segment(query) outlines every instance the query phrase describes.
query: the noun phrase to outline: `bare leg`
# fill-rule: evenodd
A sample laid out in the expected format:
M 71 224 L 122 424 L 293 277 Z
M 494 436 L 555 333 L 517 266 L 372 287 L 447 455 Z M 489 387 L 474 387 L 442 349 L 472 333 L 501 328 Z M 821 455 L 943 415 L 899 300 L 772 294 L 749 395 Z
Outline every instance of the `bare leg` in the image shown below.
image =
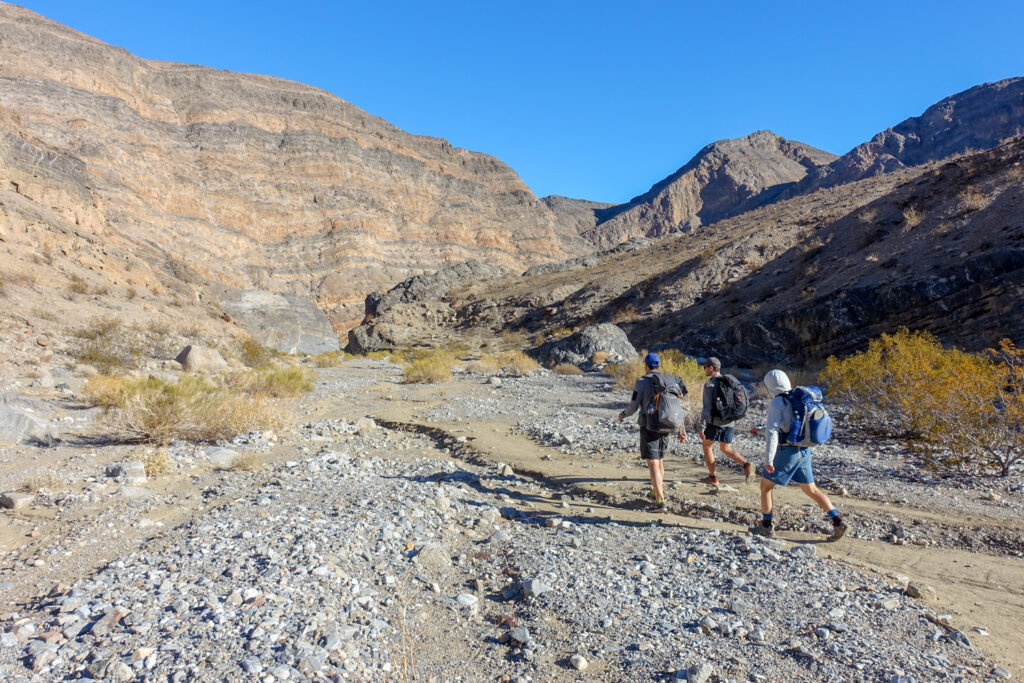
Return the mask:
M 818 504 L 821 509 L 827 513 L 834 508 L 827 495 L 813 484 L 799 484 L 802 491 L 816 503 Z
M 761 508 L 763 514 L 771 514 L 773 509 L 773 500 L 772 491 L 775 485 L 774 483 L 767 479 L 762 478 L 760 487 L 761 495 Z
M 721 452 L 729 458 L 741 466 L 746 464 L 746 462 L 738 452 L 733 448 L 731 444 L 720 443 Z
M 701 444 L 704 456 L 705 463 L 711 477 L 715 477 L 715 460 L 712 449 L 714 442 L 709 440 L 702 440 L 702 444 Z
M 648 459 L 647 464 L 649 469 L 650 477 L 656 500 L 660 501 L 664 499 L 663 488 L 663 463 L 661 459 Z

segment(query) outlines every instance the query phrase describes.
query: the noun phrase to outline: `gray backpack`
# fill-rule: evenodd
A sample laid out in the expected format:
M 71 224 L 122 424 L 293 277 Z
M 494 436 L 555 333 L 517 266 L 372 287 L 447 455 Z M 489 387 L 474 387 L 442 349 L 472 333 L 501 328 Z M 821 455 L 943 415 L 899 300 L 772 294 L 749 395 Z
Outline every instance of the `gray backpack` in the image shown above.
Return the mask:
M 684 414 L 681 399 L 687 392 L 685 385 L 675 376 L 656 372 L 651 374 L 651 381 L 654 393 L 647 405 L 643 407 L 644 413 L 645 428 L 649 431 L 660 434 L 670 434 L 677 433 L 683 424 Z

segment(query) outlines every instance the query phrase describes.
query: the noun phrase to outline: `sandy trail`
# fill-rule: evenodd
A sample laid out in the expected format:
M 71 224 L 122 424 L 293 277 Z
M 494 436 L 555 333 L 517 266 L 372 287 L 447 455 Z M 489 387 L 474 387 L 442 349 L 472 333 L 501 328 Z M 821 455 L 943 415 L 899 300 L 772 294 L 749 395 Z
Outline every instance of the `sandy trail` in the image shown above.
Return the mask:
M 514 415 L 502 420 L 439 422 L 426 419 L 424 414 L 444 403 L 447 397 L 473 395 L 487 390 L 476 383 L 455 382 L 441 385 L 403 385 L 396 369 L 393 381 L 386 380 L 372 389 L 325 407 L 328 417 L 353 420 L 361 416 L 442 430 L 449 435 L 465 437 L 482 459 L 510 464 L 518 473 L 532 475 L 561 486 L 587 502 L 573 504 L 570 511 L 559 508 L 560 500 L 523 495 L 540 513 L 588 515 L 625 522 L 650 522 L 654 517 L 642 511 L 642 496 L 649 486 L 646 469 L 631 452 L 606 463 L 567 455 L 513 432 Z M 822 535 L 782 530 L 778 536 L 786 541 L 819 543 L 818 554 L 860 569 L 892 577 L 901 575 L 936 588 L 935 615 L 950 614 L 950 625 L 968 634 L 974 646 L 1019 677 L 1024 670 L 1024 563 L 1019 558 L 915 545 L 901 545 L 850 538 L 834 543 L 822 543 Z M 745 485 L 742 474 L 731 468 L 720 468 L 719 478 L 737 492 L 720 492 L 697 481 L 707 473 L 702 465 L 670 455 L 666 462 L 667 496 L 676 499 L 704 499 L 748 510 L 750 521 L 757 519 L 758 489 L 754 480 Z M 939 520 L 970 528 L 987 523 L 982 517 L 945 511 L 891 506 L 851 496 L 832 496 L 841 509 L 853 509 L 854 516 L 893 515 L 910 524 L 915 520 Z M 801 515 L 817 518 L 818 512 L 796 487 L 776 490 L 776 509 L 794 517 Z M 745 526 L 671 513 L 661 519 L 665 525 L 745 531 Z M 671 446 L 677 455 L 680 448 L 697 448 L 696 442 Z M 973 630 L 975 626 L 991 634 L 985 637 Z

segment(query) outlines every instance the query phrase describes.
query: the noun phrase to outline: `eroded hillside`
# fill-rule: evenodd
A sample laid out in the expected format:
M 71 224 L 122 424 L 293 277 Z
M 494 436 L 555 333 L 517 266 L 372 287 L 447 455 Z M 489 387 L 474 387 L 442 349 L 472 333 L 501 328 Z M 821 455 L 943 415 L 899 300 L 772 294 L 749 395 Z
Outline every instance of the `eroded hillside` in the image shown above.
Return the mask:
M 609 320 L 623 327 L 637 347 L 669 344 L 700 355 L 713 353 L 751 364 L 772 360 L 810 361 L 861 347 L 868 338 L 901 326 L 929 329 L 945 340 L 975 349 L 989 346 L 1005 335 L 1019 340 L 1024 334 L 1021 295 L 1024 284 L 1024 222 L 1020 215 L 1024 139 L 1018 138 L 996 149 L 890 173 L 761 208 L 692 232 L 612 251 L 599 258 L 589 257 L 571 268 L 517 278 L 507 277 L 453 290 L 442 302 L 420 302 L 420 307 L 434 307 L 423 338 L 442 339 L 446 319 L 461 336 L 484 339 L 501 330 L 521 330 L 531 335 L 560 334 L 569 329 Z M 367 324 L 381 329 L 389 323 L 386 315 Z M 411 304 L 401 312 L 407 319 L 416 310 Z

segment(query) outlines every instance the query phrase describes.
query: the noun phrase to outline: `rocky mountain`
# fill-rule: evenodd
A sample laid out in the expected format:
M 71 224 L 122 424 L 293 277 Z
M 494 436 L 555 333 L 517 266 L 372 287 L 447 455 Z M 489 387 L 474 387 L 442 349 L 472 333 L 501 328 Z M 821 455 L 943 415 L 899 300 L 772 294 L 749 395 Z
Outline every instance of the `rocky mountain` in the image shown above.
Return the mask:
M 549 195 L 541 199 L 545 204 L 557 217 L 561 225 L 574 229 L 580 236 L 592 231 L 597 224 L 599 212 L 617 205 L 610 203 L 604 203 L 587 200 L 570 198 L 558 195 Z
M 136 270 L 182 275 L 200 296 L 213 297 L 206 285 L 295 294 L 316 300 L 339 332 L 362 319 L 364 296 L 415 274 L 473 257 L 516 272 L 534 264 L 589 252 L 574 228 L 565 228 L 509 167 L 493 157 L 453 147 L 443 139 L 411 135 L 320 89 L 275 78 L 141 59 L 16 6 L 0 3 L 0 183 L 24 200 L 18 205 L 38 218 L 29 219 L 41 243 L 55 215 L 138 263 Z M 107 258 L 106 273 L 121 267 Z
M 625 329 L 636 348 L 673 346 L 695 355 L 718 355 L 733 363 L 755 365 L 770 361 L 807 363 L 862 348 L 868 339 L 903 326 L 932 331 L 945 342 L 976 350 L 995 345 L 1002 336 L 1024 344 L 1024 180 L 1024 140 L 1022 136 L 989 151 L 899 170 L 769 205 L 719 222 L 716 229 L 675 236 L 587 257 L 564 269 L 545 268 L 520 277 L 507 277 L 453 290 L 440 301 L 419 303 L 432 314 L 414 325 L 403 315 L 405 341 L 451 337 L 489 341 L 499 332 L 522 331 L 524 339 L 542 339 L 598 323 L 613 322 Z
M 718 141 L 707 146 L 679 170 L 656 184 L 646 193 L 620 205 L 593 209 L 594 227 L 581 233 L 589 241 L 603 249 L 634 237 L 661 236 L 710 224 L 766 202 L 782 189 L 804 178 L 811 169 L 836 159 L 834 155 L 801 143 L 788 140 L 768 131 L 760 131 L 741 138 Z
M 600 206 L 559 197 L 543 199 L 567 228 L 576 228 L 590 242 L 604 249 L 632 237 L 658 236 L 706 225 L 783 199 L 967 152 L 989 149 L 1024 132 L 1024 78 L 1013 78 L 980 85 L 941 100 L 924 112 L 878 134 L 840 157 L 762 130 L 744 138 L 713 142 L 675 173 L 654 185 L 648 192 L 621 205 Z
M 873 138 L 828 164 L 811 169 L 805 178 L 787 191 L 787 195 L 805 194 L 821 187 L 829 187 L 974 150 L 990 149 L 1005 140 L 1024 134 L 1024 78 L 1018 77 L 979 85 L 946 98 L 928 108 L 922 115 L 906 119 L 896 126 L 876 134 Z

